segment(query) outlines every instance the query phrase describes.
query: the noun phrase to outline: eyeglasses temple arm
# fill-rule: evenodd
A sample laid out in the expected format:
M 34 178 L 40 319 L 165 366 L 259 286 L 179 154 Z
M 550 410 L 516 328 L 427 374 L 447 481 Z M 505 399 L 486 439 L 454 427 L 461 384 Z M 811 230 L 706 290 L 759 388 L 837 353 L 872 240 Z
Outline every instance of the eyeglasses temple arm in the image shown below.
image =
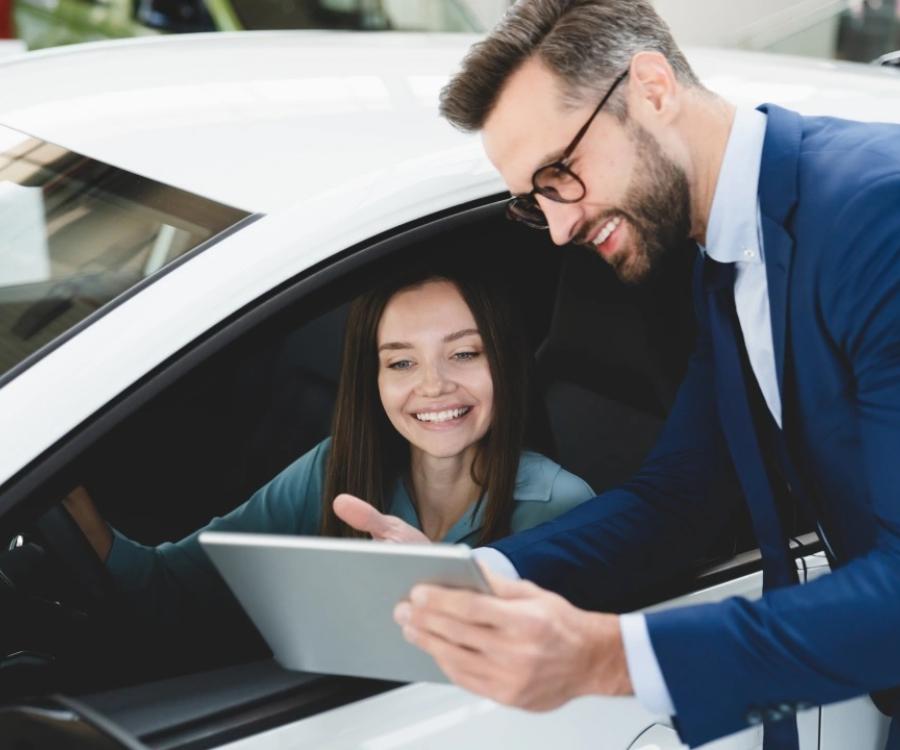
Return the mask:
M 589 128 L 594 119 L 612 95 L 617 87 L 628 74 L 628 69 L 617 77 L 607 92 L 601 100 L 589 118 L 578 132 L 559 160 L 559 162 L 564 164 L 575 149 Z

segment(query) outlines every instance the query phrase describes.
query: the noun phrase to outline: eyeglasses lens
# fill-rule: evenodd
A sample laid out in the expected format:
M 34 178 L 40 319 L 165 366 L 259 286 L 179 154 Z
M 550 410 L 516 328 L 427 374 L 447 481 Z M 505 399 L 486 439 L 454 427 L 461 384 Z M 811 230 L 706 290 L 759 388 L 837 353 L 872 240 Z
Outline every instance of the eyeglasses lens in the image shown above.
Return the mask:
M 512 197 L 507 206 L 507 212 L 509 217 L 535 228 L 543 229 L 548 226 L 546 217 L 537 203 L 532 196 Z
M 578 177 L 562 164 L 552 164 L 539 169 L 534 176 L 534 192 L 556 202 L 565 203 L 576 203 L 584 197 L 586 190 L 584 185 Z M 537 229 L 545 229 L 549 226 L 546 217 L 536 200 L 533 194 L 513 196 L 508 205 L 508 216 Z
M 585 191 L 584 185 L 578 177 L 566 167 L 558 164 L 551 164 L 537 171 L 534 177 L 534 185 L 536 192 L 552 200 L 559 202 L 577 202 L 583 198 Z

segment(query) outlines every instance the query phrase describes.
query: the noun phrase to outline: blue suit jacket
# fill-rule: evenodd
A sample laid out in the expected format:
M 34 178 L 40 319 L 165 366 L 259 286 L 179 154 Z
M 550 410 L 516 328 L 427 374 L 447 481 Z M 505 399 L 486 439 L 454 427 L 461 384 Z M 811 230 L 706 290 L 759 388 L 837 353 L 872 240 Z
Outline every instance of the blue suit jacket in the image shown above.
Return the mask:
M 753 711 L 781 704 L 824 704 L 900 684 L 900 127 L 807 117 L 769 105 L 759 192 L 777 371 L 784 407 L 784 434 L 793 450 L 795 465 L 837 559 L 835 572 L 806 585 L 776 588 L 753 603 L 739 598 L 648 615 L 650 637 L 675 705 L 681 738 L 693 746 L 745 727 Z M 747 395 L 733 369 L 738 334 L 725 313 L 733 288 L 698 263 L 694 284 L 699 330 L 697 348 L 660 440 L 635 478 L 554 521 L 495 544 L 523 575 L 585 607 L 599 608 L 625 594 L 671 576 L 721 529 L 731 511 L 715 492 L 716 476 L 732 461 L 754 519 L 765 564 L 772 571 L 787 562 L 751 417 Z

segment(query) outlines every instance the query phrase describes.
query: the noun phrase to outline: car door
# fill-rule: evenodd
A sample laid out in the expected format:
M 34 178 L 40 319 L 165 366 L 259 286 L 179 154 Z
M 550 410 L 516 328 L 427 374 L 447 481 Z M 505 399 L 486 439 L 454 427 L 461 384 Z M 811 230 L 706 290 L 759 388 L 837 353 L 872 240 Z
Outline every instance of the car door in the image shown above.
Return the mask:
M 176 463 L 171 457 L 185 454 L 177 438 L 197 426 L 209 437 L 232 421 L 210 418 L 224 408 L 245 403 L 243 397 L 198 399 L 234 368 L 234 383 L 247 381 L 241 368 L 249 362 L 255 374 L 270 372 L 260 355 L 269 345 L 288 345 L 318 368 L 322 347 L 287 333 L 313 326 L 366 287 L 374 273 L 384 273 L 426 253 L 458 253 L 466 247 L 474 261 L 515 268 L 530 308 L 524 322 L 540 336 L 553 329 L 555 278 L 561 278 L 560 259 L 541 236 L 504 223 L 502 203 L 487 199 L 422 218 L 408 212 L 391 214 L 394 227 L 369 240 L 311 232 L 297 236 L 295 215 L 260 220 L 218 243 L 118 305 L 0 389 L 0 413 L 22 420 L 38 412 L 42 416 L 28 440 L 6 441 L 7 469 L 0 492 L 0 530 L 14 546 L 22 544 L 18 533 L 87 470 L 119 476 L 125 488 L 134 476 L 159 475 L 170 482 L 147 499 L 154 510 L 183 482 L 191 462 Z M 633 699 L 583 698 L 547 714 L 532 714 L 502 707 L 450 686 L 389 684 L 283 672 L 266 658 L 236 664 L 191 666 L 186 674 L 155 675 L 127 686 L 71 684 L 60 698 L 33 700 L 13 683 L 7 687 L 8 708 L 0 714 L 0 727 L 10 736 L 31 737 L 55 717 L 60 733 L 80 724 L 150 746 L 183 747 L 444 747 L 473 746 L 649 748 L 680 748 L 669 718 L 650 715 Z M 760 594 L 759 555 L 750 549 L 720 557 L 714 567 L 679 580 L 644 603 L 659 606 Z M 0 676 L 33 672 L 39 654 L 8 646 Z M 759 728 L 751 728 L 709 746 L 720 750 L 761 748 Z M 818 708 L 800 715 L 802 750 L 818 747 Z M 813 568 L 816 540 L 803 536 L 797 554 Z M 196 500 L 192 486 L 168 507 L 186 507 Z M 260 237 L 284 247 L 247 257 L 247 250 L 261 248 Z M 70 397 L 59 389 L 63 372 L 79 386 Z M 147 429 L 160 414 L 167 416 L 159 430 Z M 103 382 L 82 393 L 100 371 Z M 322 207 L 305 205 L 306 217 Z M 127 493 L 112 492 L 113 505 Z M 207 409 L 193 419 L 192 406 Z
M 287 746 L 303 750 L 326 746 L 340 750 L 347 748 L 426 748 L 441 750 L 462 747 L 515 747 L 529 750 L 556 746 L 574 749 L 602 747 L 606 750 L 678 750 L 687 747 L 679 741 L 669 717 L 654 716 L 643 709 L 634 698 L 581 698 L 548 713 L 531 713 L 504 707 L 454 687 L 416 684 L 376 696 L 268 732 L 264 737 L 248 738 L 224 746 L 229 750 L 251 750 L 255 748 Z M 698 590 L 655 606 L 651 609 L 719 600 L 729 596 L 759 597 L 761 590 L 761 573 L 757 571 L 740 575 L 740 570 L 755 566 L 759 559 L 751 553 L 706 571 L 697 579 Z M 749 727 L 743 731 L 703 746 L 704 750 L 760 750 L 762 746 L 762 727 Z M 797 716 L 801 750 L 816 750 L 819 746 L 819 707 L 800 712 Z M 810 535 L 798 553 L 809 569 L 819 570 L 822 563 L 820 554 L 804 555 L 804 550 L 814 550 L 818 542 Z M 713 585 L 703 585 L 704 578 L 718 580 L 723 576 L 734 576 Z

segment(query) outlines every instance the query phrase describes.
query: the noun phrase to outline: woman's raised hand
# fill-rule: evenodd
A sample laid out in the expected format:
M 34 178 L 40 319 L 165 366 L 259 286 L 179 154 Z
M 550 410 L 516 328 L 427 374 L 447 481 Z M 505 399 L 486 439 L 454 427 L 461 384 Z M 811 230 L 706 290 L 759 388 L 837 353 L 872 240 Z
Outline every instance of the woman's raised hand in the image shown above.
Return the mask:
M 86 489 L 82 486 L 78 486 L 69 493 L 62 501 L 63 505 L 75 521 L 101 560 L 105 561 L 112 545 L 112 533 L 108 525 L 100 514 Z
M 333 502 L 333 508 L 338 517 L 356 530 L 369 533 L 374 540 L 404 543 L 426 543 L 430 542 L 427 536 L 421 531 L 394 516 L 382 514 L 370 504 L 354 496 L 347 494 L 339 494 Z

